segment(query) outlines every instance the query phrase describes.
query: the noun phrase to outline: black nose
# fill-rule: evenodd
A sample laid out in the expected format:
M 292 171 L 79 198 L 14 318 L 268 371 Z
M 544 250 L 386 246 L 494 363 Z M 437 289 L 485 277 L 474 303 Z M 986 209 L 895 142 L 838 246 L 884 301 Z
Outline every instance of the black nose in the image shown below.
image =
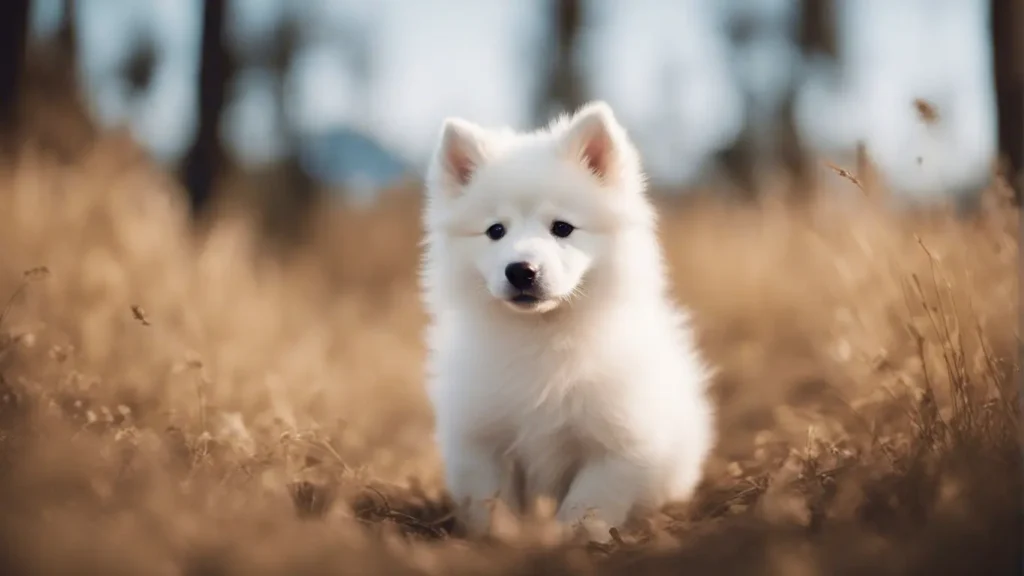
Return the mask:
M 531 264 L 526 262 L 515 262 L 507 266 L 505 270 L 505 275 L 509 283 L 515 288 L 519 290 L 530 290 L 534 285 L 537 274 L 537 268 Z

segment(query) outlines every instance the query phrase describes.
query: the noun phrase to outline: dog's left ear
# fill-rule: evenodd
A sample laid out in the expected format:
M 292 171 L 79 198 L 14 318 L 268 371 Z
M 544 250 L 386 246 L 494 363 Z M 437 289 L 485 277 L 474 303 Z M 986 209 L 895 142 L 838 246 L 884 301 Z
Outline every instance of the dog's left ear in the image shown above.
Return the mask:
M 623 129 L 616 119 L 609 105 L 602 101 L 596 101 L 582 107 L 570 120 L 563 138 L 568 153 L 574 161 L 580 162 L 604 183 L 612 185 L 619 183 L 624 170 L 628 169 L 631 156 L 631 144 Z
M 449 118 L 444 121 L 431 165 L 429 178 L 438 189 L 448 197 L 455 197 L 461 194 L 463 189 L 467 186 L 477 170 L 486 158 L 484 130 L 475 124 L 459 118 Z

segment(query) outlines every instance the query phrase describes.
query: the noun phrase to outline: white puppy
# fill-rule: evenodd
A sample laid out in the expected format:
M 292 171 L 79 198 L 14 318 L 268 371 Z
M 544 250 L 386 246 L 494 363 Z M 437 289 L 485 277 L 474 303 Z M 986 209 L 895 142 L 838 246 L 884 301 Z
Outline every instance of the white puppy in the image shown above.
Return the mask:
M 471 536 L 488 531 L 490 499 L 498 498 L 515 511 L 522 511 L 540 496 L 557 502 L 557 519 L 603 541 L 633 513 L 689 498 L 702 476 L 702 468 L 714 440 L 714 413 L 705 391 L 710 372 L 698 355 L 685 316 L 670 302 L 653 209 L 645 195 L 643 173 L 633 145 L 607 105 L 597 101 L 543 130 L 530 133 L 488 130 L 458 118 L 446 121 L 427 176 L 426 250 L 422 275 L 426 304 L 433 320 L 428 331 L 430 391 L 448 488 L 458 507 L 458 520 Z

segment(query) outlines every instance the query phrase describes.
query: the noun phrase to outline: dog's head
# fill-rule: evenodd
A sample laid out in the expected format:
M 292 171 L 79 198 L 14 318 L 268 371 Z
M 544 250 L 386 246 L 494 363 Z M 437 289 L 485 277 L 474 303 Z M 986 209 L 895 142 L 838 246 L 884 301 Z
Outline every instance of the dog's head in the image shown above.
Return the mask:
M 650 213 L 643 195 L 643 177 L 633 145 L 606 104 L 599 102 L 586 106 L 570 118 L 559 119 L 546 130 L 526 134 L 489 130 L 460 119 L 447 119 L 428 174 L 427 230 L 435 249 L 445 253 L 428 255 L 434 273 L 452 277 L 431 279 L 436 283 L 443 283 L 452 291 L 475 290 L 520 312 L 545 313 L 586 294 L 588 275 L 614 252 L 615 239 L 622 230 L 649 223 Z

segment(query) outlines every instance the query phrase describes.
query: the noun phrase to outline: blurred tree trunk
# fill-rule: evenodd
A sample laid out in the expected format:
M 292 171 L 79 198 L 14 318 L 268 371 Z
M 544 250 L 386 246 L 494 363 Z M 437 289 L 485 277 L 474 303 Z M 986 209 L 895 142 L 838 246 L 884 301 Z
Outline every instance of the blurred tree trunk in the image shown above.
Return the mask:
M 77 58 L 77 39 L 75 23 L 76 9 L 76 4 L 75 0 L 63 0 L 63 5 L 61 22 L 57 34 L 57 43 L 69 63 L 76 66 Z
M 744 115 L 740 130 L 733 141 L 715 154 L 718 163 L 743 197 L 749 199 L 755 196 L 757 191 L 756 166 L 757 155 L 753 113 L 755 101 L 740 72 L 734 71 L 733 76 L 742 98 L 742 111 Z M 727 23 L 726 35 L 733 51 L 733 68 L 739 67 L 741 54 L 748 46 L 754 36 L 756 22 L 746 14 L 740 13 L 731 17 Z
M 281 241 L 286 246 L 301 241 L 308 230 L 308 221 L 317 199 L 316 184 L 301 165 L 298 157 L 300 141 L 296 127 L 289 122 L 286 83 L 288 73 L 294 65 L 296 55 L 301 47 L 301 34 L 300 23 L 288 16 L 277 28 L 271 64 L 277 78 L 275 85 L 275 114 L 281 126 L 280 138 L 285 141 L 285 156 L 281 164 L 277 180 L 271 186 L 269 202 L 265 213 L 267 233 L 272 239 Z
M 582 21 L 581 4 L 579 0 L 556 0 L 553 4 L 553 15 L 554 53 L 548 72 L 543 93 L 541 105 L 538 109 L 540 124 L 546 124 L 554 113 L 575 111 L 585 102 L 579 74 L 574 62 L 576 45 Z
M 781 112 L 780 149 L 781 163 L 792 178 L 791 191 L 797 198 L 804 198 L 815 186 L 815 168 L 810 159 L 812 153 L 801 139 L 795 115 L 796 97 L 806 77 L 805 71 L 808 63 L 816 57 L 823 57 L 834 63 L 838 56 L 834 4 L 832 0 L 800 0 L 799 7 L 797 41 L 800 56 L 794 67 L 789 88 Z
M 3 0 L 0 4 L 0 137 L 7 141 L 11 137 L 16 128 L 28 31 L 30 0 Z
M 716 154 L 728 177 L 746 200 L 753 199 L 758 193 L 757 163 L 758 155 L 752 112 L 754 105 L 754 98 L 744 88 L 743 101 L 743 111 L 745 115 L 740 132 L 730 144 Z
M 82 153 L 95 136 L 95 126 L 87 107 L 83 102 L 81 88 L 78 79 L 78 56 L 76 14 L 79 3 L 75 0 L 59 0 L 61 9 L 57 29 L 51 40 L 41 44 L 31 46 L 27 65 L 29 69 L 24 80 L 24 100 L 21 115 L 22 128 L 26 137 L 41 145 L 64 161 L 69 161 Z
M 183 170 L 194 216 L 201 214 L 211 201 L 214 189 L 221 174 L 225 157 L 219 128 L 224 106 L 229 62 L 224 42 L 224 21 L 226 0 L 204 0 L 201 46 L 201 58 L 198 88 L 198 122 L 197 133 L 192 147 L 185 158 Z
M 801 0 L 799 11 L 798 44 L 803 55 L 809 57 L 816 54 L 825 56 L 833 60 L 838 57 L 838 50 L 836 32 L 836 17 L 834 0 Z
M 837 60 L 837 49 L 833 5 L 832 0 L 800 0 L 798 11 L 798 25 L 794 34 L 799 56 L 793 60 L 789 84 L 779 107 L 770 118 L 757 117 L 755 98 L 748 87 L 740 83 L 744 96 L 745 118 L 740 132 L 733 142 L 717 154 L 718 160 L 745 199 L 753 199 L 762 193 L 763 165 L 782 168 L 791 178 L 790 189 L 795 196 L 802 197 L 814 187 L 814 167 L 810 160 L 810 152 L 802 141 L 796 120 L 796 98 L 806 76 L 806 66 L 810 59 L 823 57 L 832 61 Z M 739 51 L 752 51 L 751 44 L 758 33 L 759 23 L 751 14 L 741 14 L 730 24 L 729 33 L 732 45 Z M 767 123 L 767 130 L 763 133 L 761 123 Z
M 1020 203 L 1022 196 L 1022 170 L 1024 166 L 1024 41 L 1021 37 L 1024 33 L 1024 0 L 990 0 L 991 33 L 998 126 L 998 146 L 1004 173 L 1013 187 L 1016 200 Z

